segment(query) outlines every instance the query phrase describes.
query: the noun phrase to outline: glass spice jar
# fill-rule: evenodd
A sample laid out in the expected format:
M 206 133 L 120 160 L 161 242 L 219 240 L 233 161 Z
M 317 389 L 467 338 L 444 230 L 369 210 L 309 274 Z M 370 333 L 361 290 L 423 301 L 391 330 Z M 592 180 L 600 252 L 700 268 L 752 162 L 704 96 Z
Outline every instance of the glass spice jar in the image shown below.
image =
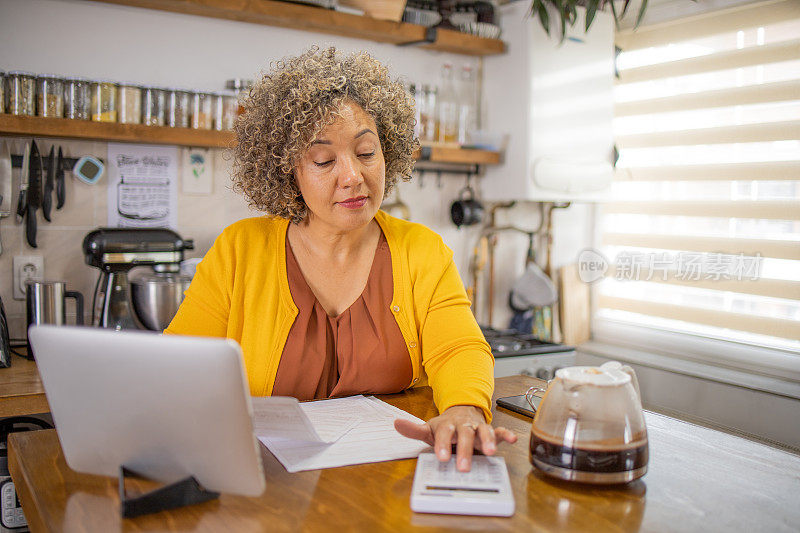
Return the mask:
M 87 120 L 91 119 L 90 107 L 91 105 L 91 81 L 85 78 L 71 77 L 64 80 L 64 112 L 65 117 L 70 119 Z
M 190 119 L 192 128 L 197 129 L 212 129 L 212 109 L 213 95 L 205 92 L 195 91 L 192 94 Z
M 176 88 L 169 88 L 164 90 L 165 94 L 165 125 L 172 127 L 179 127 L 188 128 L 190 124 L 189 118 L 190 114 L 190 94 L 188 91 Z
M 132 83 L 126 82 L 120 82 L 117 89 L 117 96 L 118 118 L 119 123 L 128 124 L 140 124 L 142 120 L 141 93 L 140 87 Z
M 4 71 L 0 71 L 0 113 L 5 113 L 5 100 L 4 96 L 5 90 L 5 80 L 6 74 Z
M 117 122 L 118 113 L 117 102 L 117 86 L 115 82 L 107 80 L 97 80 L 92 83 L 91 94 L 91 120 L 101 122 Z
M 233 130 L 233 124 L 238 114 L 238 102 L 235 93 L 223 91 L 214 93 L 213 100 L 213 126 L 216 131 Z
M 7 73 L 5 81 L 5 92 L 6 112 L 15 115 L 24 115 L 31 116 L 35 115 L 35 75 L 29 72 L 17 71 L 12 71 Z
M 246 96 L 253 84 L 253 80 L 249 79 L 234 78 L 226 81 L 226 85 L 227 89 L 232 90 L 237 100 L 237 114 L 240 115 L 244 113 L 244 108 L 241 104 L 241 97 Z
M 37 115 L 41 117 L 63 118 L 63 78 L 53 75 L 40 75 L 37 79 Z
M 160 88 L 149 86 L 142 86 L 142 123 L 146 125 L 157 126 L 164 126 L 165 104 L 165 92 Z

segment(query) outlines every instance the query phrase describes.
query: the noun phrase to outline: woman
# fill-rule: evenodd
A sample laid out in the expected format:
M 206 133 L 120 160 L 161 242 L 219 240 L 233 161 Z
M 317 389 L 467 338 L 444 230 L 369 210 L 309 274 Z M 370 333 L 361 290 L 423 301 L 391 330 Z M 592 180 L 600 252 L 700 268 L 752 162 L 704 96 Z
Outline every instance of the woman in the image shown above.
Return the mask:
M 428 441 L 442 461 L 451 458 L 451 443 L 457 443 L 457 467 L 469 470 L 473 446 L 488 454 L 494 453 L 497 440 L 514 442 L 513 432 L 489 426 L 493 375 L 493 357 L 475 321 L 449 249 L 436 234 L 422 226 L 390 217 L 378 208 L 399 177 L 411 176 L 415 148 L 413 101 L 400 82 L 391 80 L 385 67 L 364 52 L 339 59 L 333 48 L 322 51 L 314 49 L 279 64 L 252 89 L 243 104 L 245 111 L 236 124 L 234 187 L 247 197 L 251 206 L 270 215 L 241 221 L 227 228 L 204 258 L 178 312 L 166 333 L 229 337 L 240 343 L 252 395 L 285 395 L 305 399 L 399 392 L 409 387 L 430 384 L 440 415 L 422 425 L 398 420 L 395 427 L 404 436 Z

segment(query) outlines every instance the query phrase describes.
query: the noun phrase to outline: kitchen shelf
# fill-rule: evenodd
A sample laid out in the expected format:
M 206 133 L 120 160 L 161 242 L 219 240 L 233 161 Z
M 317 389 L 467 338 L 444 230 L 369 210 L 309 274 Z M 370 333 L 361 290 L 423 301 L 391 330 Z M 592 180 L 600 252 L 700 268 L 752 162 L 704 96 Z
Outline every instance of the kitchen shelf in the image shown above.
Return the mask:
M 70 138 L 91 140 L 174 145 L 198 147 L 228 147 L 234 143 L 234 134 L 230 131 L 205 130 L 152 126 L 132 124 L 106 123 L 80 120 L 19 116 L 0 114 L 0 134 Z
M 420 151 L 414 154 L 417 159 L 426 161 L 447 163 L 480 165 L 487 164 L 500 164 L 500 152 L 470 148 L 463 148 L 455 144 L 424 143 Z
M 434 42 L 425 42 L 429 29 L 421 25 L 383 20 L 305 5 L 266 0 L 233 1 L 229 0 L 93 0 L 99 2 L 238 21 L 341 36 L 399 45 L 416 44 L 425 49 L 478 56 L 505 54 L 505 44 L 502 40 L 484 38 L 452 30 L 437 29 Z
M 5 135 L 67 138 L 88 140 L 173 145 L 197 147 L 227 148 L 233 146 L 236 140 L 232 131 L 201 130 L 128 124 L 107 123 L 67 119 L 20 116 L 0 114 L 0 134 Z M 452 144 L 425 144 L 420 152 L 415 153 L 415 157 L 426 161 L 448 163 L 481 164 L 499 164 L 501 155 L 497 152 L 475 149 L 464 149 Z

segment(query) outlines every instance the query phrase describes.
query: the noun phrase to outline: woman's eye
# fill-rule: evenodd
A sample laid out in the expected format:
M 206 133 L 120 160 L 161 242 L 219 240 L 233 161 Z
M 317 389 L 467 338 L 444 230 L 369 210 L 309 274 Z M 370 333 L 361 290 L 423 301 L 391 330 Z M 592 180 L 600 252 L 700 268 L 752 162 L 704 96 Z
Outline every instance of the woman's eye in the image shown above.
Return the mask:
M 371 157 L 375 155 L 375 151 L 373 151 L 369 153 L 365 153 L 359 154 L 359 157 Z
M 333 164 L 333 160 L 326 160 L 328 161 L 318 162 L 314 162 L 316 166 L 320 167 L 324 167 L 330 165 L 332 162 Z

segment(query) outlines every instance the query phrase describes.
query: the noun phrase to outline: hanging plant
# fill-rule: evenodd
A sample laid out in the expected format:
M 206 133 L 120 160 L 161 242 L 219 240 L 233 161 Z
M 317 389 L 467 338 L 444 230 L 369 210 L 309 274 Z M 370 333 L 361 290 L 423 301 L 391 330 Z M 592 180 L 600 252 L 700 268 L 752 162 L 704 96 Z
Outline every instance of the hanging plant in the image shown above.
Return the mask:
M 581 6 L 586 8 L 585 29 L 588 32 L 598 10 L 602 10 L 609 3 L 617 27 L 620 21 L 626 14 L 632 0 L 621 0 L 622 8 L 618 9 L 613 0 L 532 0 L 529 14 L 538 17 L 541 24 L 547 34 L 551 36 L 551 19 L 555 18 L 555 23 L 560 29 L 561 41 L 565 38 L 567 25 L 573 27 L 577 20 L 577 7 Z M 648 0 L 642 0 L 637 17 L 635 27 L 639 25 L 647 8 Z

